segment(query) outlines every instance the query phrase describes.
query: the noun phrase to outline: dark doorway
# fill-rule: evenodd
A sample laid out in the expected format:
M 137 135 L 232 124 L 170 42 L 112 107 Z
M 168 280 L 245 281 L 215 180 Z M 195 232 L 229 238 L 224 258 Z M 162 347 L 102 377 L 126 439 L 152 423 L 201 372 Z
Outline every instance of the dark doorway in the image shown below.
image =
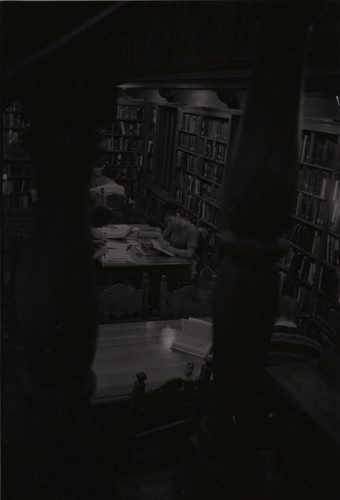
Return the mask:
M 161 106 L 159 109 L 159 115 L 157 135 L 157 149 L 155 152 L 155 159 L 154 163 L 156 184 L 159 187 L 171 192 L 173 183 L 174 154 L 175 146 L 175 136 L 177 116 L 177 110 L 173 108 L 165 106 Z

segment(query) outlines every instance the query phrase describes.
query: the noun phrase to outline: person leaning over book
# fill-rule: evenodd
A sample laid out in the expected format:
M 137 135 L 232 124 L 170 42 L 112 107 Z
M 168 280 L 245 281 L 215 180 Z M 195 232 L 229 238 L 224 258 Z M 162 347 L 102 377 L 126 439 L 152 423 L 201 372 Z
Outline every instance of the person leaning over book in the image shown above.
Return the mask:
M 182 216 L 177 203 L 168 201 L 165 205 L 164 210 L 165 222 L 167 223 L 167 227 L 159 239 L 161 245 L 164 249 L 168 250 L 178 256 L 190 258 L 194 257 L 198 245 L 199 237 L 199 229 Z
M 97 158 L 92 164 L 91 184 L 90 189 L 91 198 L 94 205 L 108 205 L 108 197 L 113 196 L 123 199 L 125 195 L 125 191 L 124 186 L 119 184 L 111 177 L 107 175 L 109 169 L 107 164 L 105 160 L 101 158 Z
M 114 182 L 113 179 L 104 174 L 104 171 L 106 167 L 106 161 L 103 159 L 99 158 L 94 160 L 92 164 L 91 181 L 91 188 L 93 188 Z

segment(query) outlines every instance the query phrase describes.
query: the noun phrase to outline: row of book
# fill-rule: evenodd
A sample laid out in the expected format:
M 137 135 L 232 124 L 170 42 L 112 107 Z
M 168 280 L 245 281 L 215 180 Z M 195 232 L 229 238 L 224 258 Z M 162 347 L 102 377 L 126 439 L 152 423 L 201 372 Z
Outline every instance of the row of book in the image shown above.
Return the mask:
M 174 193 L 176 201 L 185 209 L 198 216 L 199 206 L 200 200 L 194 195 L 180 188 L 177 188 Z
M 175 198 L 178 203 L 186 210 L 187 210 L 197 218 L 197 220 L 201 220 L 214 226 L 216 226 L 217 220 L 217 208 L 213 206 L 207 201 L 199 198 L 192 194 L 187 192 L 180 188 L 175 191 Z
M 297 250 L 292 247 L 290 247 L 289 251 L 288 251 L 284 261 L 284 266 L 297 277 L 310 285 L 314 284 L 313 283 L 316 269 L 316 261 L 305 254 Z
M 14 163 L 8 163 L 3 165 L 3 179 L 6 175 L 6 179 L 12 177 L 32 176 L 32 165 L 29 163 L 22 163 L 18 164 Z
M 326 327 L 328 332 L 332 336 L 336 335 L 340 330 L 340 311 L 335 309 L 333 305 L 329 302 L 322 298 L 317 297 L 315 300 L 313 310 L 313 315 L 320 323 Z
M 142 148 L 143 144 L 141 138 L 133 137 L 126 137 L 120 136 L 118 137 L 105 137 L 102 144 L 106 149 L 108 151 L 118 150 L 122 151 L 129 152 L 133 151 L 142 152 Z
M 311 167 L 301 164 L 299 168 L 298 175 L 298 180 L 297 187 L 302 190 L 323 198 L 325 197 L 326 191 L 327 183 L 329 176 L 326 171 L 316 168 Z
M 333 190 L 332 199 L 330 210 L 329 229 L 331 231 L 339 235 L 340 231 L 340 181 L 339 179 L 335 181 Z
M 213 118 L 203 117 L 201 127 L 201 135 L 206 136 L 210 138 L 224 141 L 228 141 L 229 125 L 229 120 L 223 119 L 224 120 Z
M 115 180 L 126 178 L 128 178 L 137 179 L 137 178 L 139 174 L 139 169 L 133 166 L 134 167 L 132 167 L 128 165 L 122 165 L 124 166 L 117 165 L 116 168 Z
M 203 138 L 200 143 L 199 153 L 205 156 L 210 158 L 212 160 L 223 162 L 225 161 L 227 149 L 226 144 L 218 143 L 209 139 Z
M 174 173 L 174 180 L 175 184 L 179 185 L 185 189 L 189 191 L 193 191 L 193 186 L 196 179 L 193 175 L 189 174 L 186 173 L 178 169 L 176 169 Z
M 5 113 L 10 112 L 17 113 L 21 113 L 23 112 L 21 102 L 19 101 L 15 101 L 13 102 L 7 106 L 4 112 Z
M 334 301 L 338 304 L 340 304 L 340 274 L 331 268 L 325 266 L 321 266 L 319 278 L 319 290 L 325 294 Z
M 100 128 L 100 133 L 117 135 L 130 136 L 141 137 L 143 133 L 143 124 L 139 122 L 130 122 L 119 120 L 105 125 L 105 126 Z
M 155 123 L 153 122 L 149 122 L 147 129 L 147 137 L 151 139 L 154 139 L 155 131 Z
M 3 158 L 6 160 L 18 160 L 22 161 L 24 160 L 29 161 L 29 158 L 27 154 L 22 148 L 20 144 L 12 144 L 8 146 L 3 148 Z
M 30 126 L 30 123 L 25 121 L 25 120 L 21 115 L 16 112 L 5 112 L 7 113 L 3 113 L 3 126 L 6 127 L 23 128 L 23 129 Z
M 17 178 L 12 178 L 8 179 L 6 174 L 3 174 L 2 191 L 4 196 L 8 196 L 12 194 L 23 194 L 28 193 L 30 188 L 31 188 L 31 181 L 28 179 L 23 179 L 19 177 Z
M 182 121 L 180 126 L 181 130 L 189 132 L 198 134 L 199 132 L 200 116 L 195 114 L 188 113 L 184 113 L 182 117 Z
M 330 219 L 329 222 L 329 230 L 333 232 L 334 233 L 339 234 L 340 232 L 340 199 L 339 202 L 335 202 L 332 206 Z
M 27 209 L 32 207 L 32 202 L 31 197 L 29 193 L 22 193 L 12 192 L 8 196 L 4 197 L 4 205 L 10 207 L 8 208 Z
M 153 153 L 154 144 L 153 140 L 148 139 L 147 142 L 147 153 L 148 155 L 152 155 Z
M 129 182 L 124 186 L 125 188 L 126 196 L 135 200 L 138 198 L 139 194 L 139 190 L 140 188 L 139 183 L 137 180 L 133 182 Z
M 198 167 L 196 171 L 196 174 L 201 176 L 210 181 L 218 183 L 222 183 L 223 176 L 224 170 L 224 166 L 214 163 L 210 161 L 204 160 L 198 164 Z
M 327 206 L 325 202 L 316 198 L 314 198 L 304 193 L 299 192 L 297 198 L 295 216 L 299 217 L 316 225 L 321 226 L 324 222 L 325 218 L 327 215 Z
M 222 191 L 221 187 L 196 179 L 194 186 L 194 193 L 210 202 L 218 204 L 221 203 L 222 195 Z
M 198 157 L 188 153 L 178 150 L 177 149 L 176 158 L 176 165 L 177 167 L 182 168 L 193 173 L 195 172 L 196 165 L 198 160 Z
M 154 140 L 155 132 L 155 125 L 153 124 L 149 124 L 149 126 L 147 132 L 147 138 L 153 140 Z
M 324 257 L 326 261 L 327 262 L 336 267 L 340 268 L 340 236 L 338 237 L 332 236 L 334 235 L 327 234 L 327 241 L 325 251 L 325 255 Z
M 192 175 L 184 172 L 176 168 L 174 179 L 175 183 L 181 187 L 191 192 L 197 196 L 205 198 L 210 201 L 218 204 L 221 200 L 221 196 L 222 192 L 221 187 L 199 179 Z
M 23 130 L 16 130 L 8 129 L 10 130 L 5 130 L 3 133 L 3 141 L 4 145 L 17 144 L 22 144 L 23 134 Z
M 182 120 L 180 126 L 181 130 L 195 134 L 199 134 L 214 139 L 224 141 L 228 141 L 229 125 L 229 120 L 203 116 L 200 122 L 200 116 L 195 114 L 189 113 L 183 113 Z
M 281 291 L 281 295 L 286 295 L 290 296 L 294 298 L 298 301 L 300 307 L 303 312 L 308 313 L 309 311 L 311 300 L 311 290 L 295 280 L 286 274 L 285 274 L 282 281 Z
M 332 167 L 337 148 L 337 135 L 326 134 L 315 132 L 305 132 L 303 136 L 302 145 L 301 161 L 327 167 Z
M 203 178 L 208 181 L 215 183 L 221 184 L 223 178 L 224 166 L 211 161 L 206 160 L 203 158 L 194 156 L 188 153 L 185 153 L 181 151 L 177 151 L 176 162 L 176 167 L 189 173 L 194 174 Z
M 339 201 L 340 203 L 340 181 L 339 179 L 335 181 L 333 190 L 332 199 L 334 202 Z
M 140 152 L 139 154 L 126 152 L 118 152 L 120 153 L 113 152 L 111 160 L 111 164 L 116 166 L 125 165 L 130 166 L 141 167 L 143 163 L 143 156 Z
M 151 113 L 150 119 L 150 123 L 154 125 L 156 124 L 157 116 L 157 107 L 151 107 L 150 111 Z
M 316 257 L 318 253 L 320 245 L 321 239 L 321 233 L 318 231 L 308 226 L 298 223 L 294 225 L 294 226 L 289 237 L 290 241 L 298 246 L 302 249 L 308 252 Z
M 144 120 L 144 108 L 136 106 L 118 104 L 116 108 L 116 117 L 119 119 Z
M 188 134 L 183 132 L 180 132 L 178 136 L 178 146 L 189 151 L 197 152 L 198 141 L 198 137 L 193 135 Z
M 208 222 L 215 226 L 216 226 L 217 222 L 218 210 L 215 206 L 213 206 L 204 200 L 201 200 L 200 207 L 199 217 L 204 221 Z

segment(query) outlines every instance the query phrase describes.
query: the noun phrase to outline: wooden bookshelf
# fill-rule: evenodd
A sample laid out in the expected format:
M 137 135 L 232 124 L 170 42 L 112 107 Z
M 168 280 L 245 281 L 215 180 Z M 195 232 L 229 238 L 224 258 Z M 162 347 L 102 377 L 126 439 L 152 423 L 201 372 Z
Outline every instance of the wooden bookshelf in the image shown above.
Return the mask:
M 3 158 L 2 181 L 3 206 L 6 211 L 18 213 L 32 209 L 32 202 L 30 194 L 30 190 L 32 186 L 33 173 L 30 159 L 25 152 L 22 145 L 24 130 L 30 125 L 23 117 L 23 111 L 20 102 L 12 102 L 4 111 L 2 115 L 2 156 Z
M 340 329 L 340 169 L 339 156 L 340 128 L 336 125 L 309 122 L 304 125 L 301 136 L 301 150 L 298 168 L 296 203 L 292 215 L 293 224 L 289 235 L 290 249 L 280 262 L 282 275 L 281 286 L 281 293 L 295 297 L 308 318 L 306 328 L 311 334 L 318 335 L 333 342 Z
M 226 168 L 227 156 L 232 118 L 232 115 L 198 110 L 192 108 L 188 109 L 184 108 L 180 110 L 175 163 L 173 193 L 174 197 L 187 214 L 196 224 L 205 226 L 213 230 L 217 230 L 219 226 L 219 210 L 221 205 Z
M 144 102 L 130 102 L 120 98 L 117 102 L 115 117 L 113 121 L 99 128 L 99 132 L 102 137 L 102 142 L 104 149 L 108 156 L 109 164 L 113 167 L 115 180 L 124 186 L 127 193 L 130 197 L 136 201 L 141 201 L 144 199 L 146 186 L 151 185 L 152 180 L 151 178 L 153 151 L 153 147 L 157 114 L 157 106 L 150 106 Z

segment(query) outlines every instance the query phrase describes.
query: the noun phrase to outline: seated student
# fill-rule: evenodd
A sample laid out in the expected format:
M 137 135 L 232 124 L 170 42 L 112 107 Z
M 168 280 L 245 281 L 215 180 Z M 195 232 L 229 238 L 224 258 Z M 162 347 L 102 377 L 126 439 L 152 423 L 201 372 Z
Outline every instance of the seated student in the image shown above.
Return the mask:
M 165 205 L 165 209 L 164 214 L 167 227 L 159 239 L 162 247 L 170 251 L 176 255 L 182 257 L 192 258 L 196 251 L 199 239 L 199 229 L 181 215 L 179 206 L 174 202 L 167 202 Z
M 103 185 L 110 183 L 114 180 L 110 178 L 110 177 L 104 174 L 104 170 L 107 164 L 105 159 L 101 158 L 97 158 L 92 162 L 91 183 L 91 188 L 97 187 Z
M 298 318 L 300 311 L 299 303 L 293 298 L 288 296 L 281 296 L 274 325 L 267 352 L 266 357 L 267 364 L 272 365 L 285 363 L 295 361 L 304 361 L 314 359 L 320 360 L 326 355 L 326 350 L 318 341 L 307 336 L 302 332 L 298 324 Z
M 94 161 L 92 165 L 91 185 L 90 190 L 92 200 L 94 204 L 99 204 L 106 205 L 108 201 L 108 197 L 113 195 L 122 199 L 125 195 L 125 191 L 124 187 L 116 182 L 113 178 L 108 176 L 108 169 L 109 167 L 104 159 L 100 158 Z

